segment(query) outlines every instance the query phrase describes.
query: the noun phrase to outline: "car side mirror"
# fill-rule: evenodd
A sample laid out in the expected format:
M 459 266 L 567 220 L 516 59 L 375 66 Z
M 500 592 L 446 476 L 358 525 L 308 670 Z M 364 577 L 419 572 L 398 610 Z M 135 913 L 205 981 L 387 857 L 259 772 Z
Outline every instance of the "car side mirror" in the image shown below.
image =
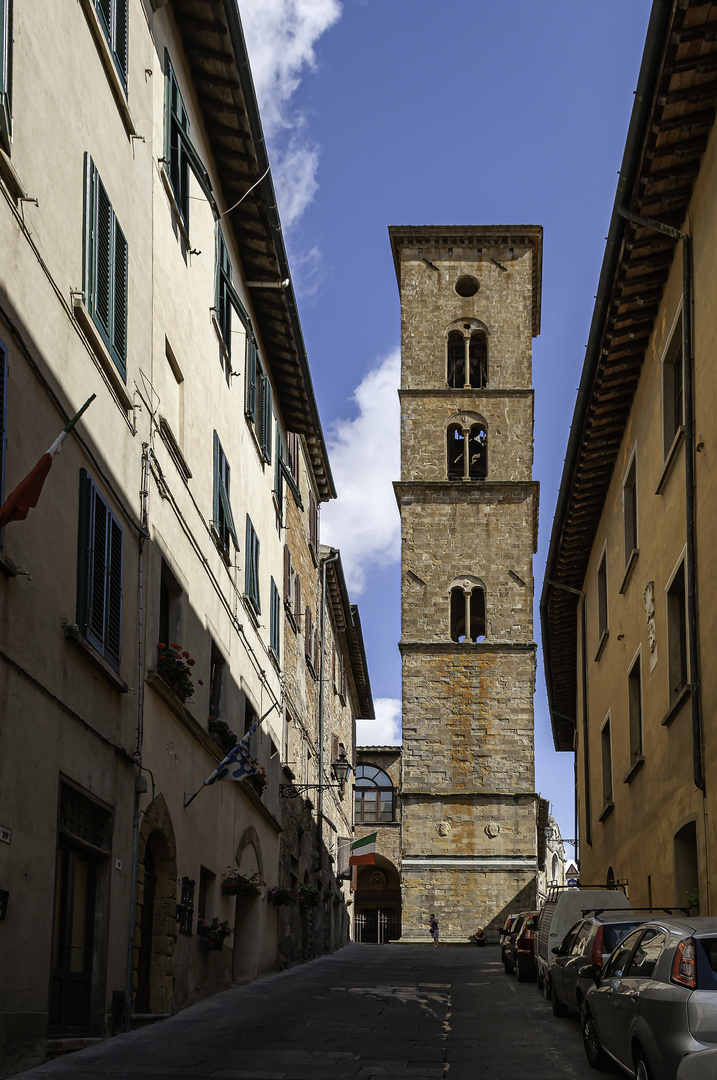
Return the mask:
M 580 967 L 578 970 L 578 974 L 583 977 L 592 979 L 596 986 L 600 985 L 602 973 L 602 967 L 598 964 L 591 964 Z

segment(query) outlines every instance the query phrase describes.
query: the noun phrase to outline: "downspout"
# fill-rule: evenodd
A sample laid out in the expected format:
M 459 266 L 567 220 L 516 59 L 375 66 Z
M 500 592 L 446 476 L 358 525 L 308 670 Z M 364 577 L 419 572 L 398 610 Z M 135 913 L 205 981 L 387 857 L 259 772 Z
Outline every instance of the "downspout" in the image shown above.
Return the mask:
M 694 361 L 692 345 L 692 249 L 691 236 L 654 219 L 643 217 L 618 204 L 617 208 L 622 217 L 641 227 L 654 230 L 681 242 L 683 251 L 683 307 L 682 330 L 685 430 L 686 451 L 685 456 L 686 547 L 687 577 L 688 643 L 690 673 L 693 775 L 695 786 L 705 794 L 705 779 L 703 765 L 701 718 L 701 683 L 698 641 L 697 563 L 695 525 L 696 514 L 694 386 Z
M 582 697 L 583 729 L 583 756 L 585 781 L 584 785 L 585 797 L 585 842 L 592 847 L 591 830 L 591 809 L 588 732 L 588 710 L 586 612 L 585 595 L 582 591 L 558 582 L 546 577 L 545 584 L 565 591 L 578 597 L 580 601 L 581 623 Z M 575 779 L 575 854 L 578 865 L 578 844 L 579 834 L 578 830 L 577 775 L 577 749 L 575 749 L 574 759 Z M 577 730 L 577 717 L 575 723 Z

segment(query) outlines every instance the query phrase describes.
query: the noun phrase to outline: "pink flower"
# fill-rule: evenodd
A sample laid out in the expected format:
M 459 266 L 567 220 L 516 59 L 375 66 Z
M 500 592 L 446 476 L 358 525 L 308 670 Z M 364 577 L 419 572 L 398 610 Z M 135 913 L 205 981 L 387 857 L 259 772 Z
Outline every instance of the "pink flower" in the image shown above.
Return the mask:
M 205 685 L 204 684 L 202 679 L 198 679 L 198 684 L 201 686 Z

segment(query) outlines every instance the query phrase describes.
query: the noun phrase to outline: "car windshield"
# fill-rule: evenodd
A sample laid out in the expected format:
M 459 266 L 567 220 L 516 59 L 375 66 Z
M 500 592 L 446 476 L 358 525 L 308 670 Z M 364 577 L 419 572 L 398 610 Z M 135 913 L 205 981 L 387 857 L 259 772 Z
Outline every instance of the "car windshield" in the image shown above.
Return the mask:
M 639 924 L 635 922 L 626 922 L 622 923 L 603 924 L 603 953 L 611 953 L 632 930 L 636 929 Z
M 701 989 L 717 989 L 717 937 L 697 938 L 697 950 L 698 984 Z

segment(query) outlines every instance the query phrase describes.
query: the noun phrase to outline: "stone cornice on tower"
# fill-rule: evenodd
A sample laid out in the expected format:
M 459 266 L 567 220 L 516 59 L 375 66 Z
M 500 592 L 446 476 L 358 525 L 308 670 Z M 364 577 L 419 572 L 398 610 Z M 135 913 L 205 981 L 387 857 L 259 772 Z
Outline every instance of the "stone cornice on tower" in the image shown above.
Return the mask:
M 416 259 L 426 259 L 427 263 L 464 261 L 460 254 L 447 255 L 447 248 L 460 249 L 463 254 L 470 250 L 471 262 L 489 261 L 496 258 L 495 249 L 508 249 L 518 247 L 529 247 L 533 252 L 532 275 L 532 333 L 535 338 L 540 332 L 541 297 L 542 283 L 542 250 L 543 228 L 537 225 L 462 226 L 389 226 L 389 234 L 396 273 L 400 289 L 401 281 L 401 250 L 422 249 L 422 255 L 416 254 Z

